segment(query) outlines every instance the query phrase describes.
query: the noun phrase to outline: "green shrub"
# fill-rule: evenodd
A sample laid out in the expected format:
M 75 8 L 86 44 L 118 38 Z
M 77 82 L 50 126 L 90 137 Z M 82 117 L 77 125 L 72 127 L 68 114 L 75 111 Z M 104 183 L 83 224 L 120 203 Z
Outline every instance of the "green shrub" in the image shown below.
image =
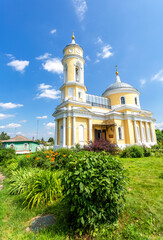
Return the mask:
M 9 193 L 15 195 L 23 193 L 28 186 L 29 182 L 30 184 L 31 179 L 36 172 L 31 169 L 29 170 L 30 169 L 25 169 L 19 168 L 21 169 L 12 172 L 12 174 L 8 180 L 7 180 L 9 184 Z
M 152 156 L 151 155 L 151 149 L 144 146 L 143 145 L 144 157 Z
M 62 196 L 62 190 L 60 182 L 61 182 L 59 178 L 58 179 L 58 174 L 57 172 L 53 172 L 46 170 L 39 170 L 41 171 L 35 173 L 30 180 L 22 195 L 24 199 L 23 205 L 28 208 L 32 208 L 31 209 L 35 206 L 40 206 L 47 204 L 51 204 L 56 200 Z
M 121 150 L 120 157 L 127 158 L 140 158 L 144 156 L 144 151 L 142 147 L 141 146 L 134 145 L 126 147 L 122 152 Z
M 3 148 L 5 149 L 0 150 L 0 164 L 2 162 L 3 164 L 3 162 L 8 160 L 9 159 L 16 158 L 15 150 L 13 149 L 7 148 L 9 149 Z
M 71 149 L 61 148 L 59 149 L 58 150 L 54 152 L 54 160 L 53 165 L 55 169 L 65 169 L 67 162 L 68 164 L 69 158 L 68 158 L 70 155 L 73 156 L 77 153 L 75 151 Z
M 119 161 L 111 156 L 104 152 L 80 152 L 74 156 L 69 154 L 69 160 L 65 170 L 62 177 L 62 183 L 64 187 L 63 193 L 64 195 L 64 199 L 69 207 L 69 221 L 73 229 L 82 233 L 93 231 L 97 228 L 99 224 L 104 223 L 109 221 L 112 222 L 116 221 L 119 213 L 122 209 L 125 194 L 126 190 L 126 178 L 124 169 Z

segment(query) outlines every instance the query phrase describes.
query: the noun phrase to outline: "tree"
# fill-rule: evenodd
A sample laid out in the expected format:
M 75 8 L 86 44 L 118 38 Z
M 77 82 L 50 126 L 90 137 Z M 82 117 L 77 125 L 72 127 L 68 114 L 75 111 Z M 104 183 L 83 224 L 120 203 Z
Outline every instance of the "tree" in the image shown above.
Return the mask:
M 48 139 L 48 143 L 49 142 L 52 144 L 54 144 L 54 139 L 55 138 L 51 137 Z
M 5 131 L 1 132 L 0 136 L 0 140 L 6 140 L 10 139 L 10 136 L 6 135 L 8 134 L 6 133 L 4 132 Z
M 158 143 L 161 142 L 163 142 L 163 130 L 156 129 L 156 135 Z

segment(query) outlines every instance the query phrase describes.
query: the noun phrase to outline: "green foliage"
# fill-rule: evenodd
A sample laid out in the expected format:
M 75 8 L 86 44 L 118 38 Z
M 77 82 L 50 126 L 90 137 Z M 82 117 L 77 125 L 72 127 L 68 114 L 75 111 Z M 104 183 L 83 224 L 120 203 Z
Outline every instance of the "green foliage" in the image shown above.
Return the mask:
M 54 152 L 55 157 L 53 165 L 55 169 L 65 169 L 66 166 L 69 161 L 69 156 L 72 155 L 70 156 L 75 156 L 76 152 L 73 150 L 66 148 L 61 148 Z
M 158 143 L 157 145 L 153 145 L 151 148 L 151 152 L 152 152 L 154 156 L 159 157 L 163 156 L 163 143 L 159 142 Z
M 30 172 L 29 169 L 25 169 L 19 168 L 21 169 L 12 172 L 12 177 L 11 175 L 8 181 L 9 185 L 9 193 L 15 195 L 23 193 L 28 186 L 32 178 L 36 173 L 37 172 L 31 169 L 30 168 Z
M 80 152 L 75 155 L 69 155 L 69 160 L 66 166 L 66 170 L 63 172 L 62 183 L 64 187 L 63 194 L 64 192 L 64 199 L 67 203 L 69 207 L 69 213 L 70 223 L 73 228 L 81 233 L 89 231 L 96 231 L 95 229 L 102 223 L 109 222 L 107 221 L 113 222 L 117 220 L 119 213 L 122 209 L 125 194 L 126 190 L 126 179 L 125 172 L 120 162 L 111 156 L 104 152 L 97 153 L 93 152 Z
M 16 157 L 15 150 L 13 149 L 1 149 L 0 152 L 0 162 L 3 162 L 8 160 L 9 159 L 15 158 Z
M 156 137 L 158 142 L 162 143 L 163 141 L 163 130 L 156 129 Z
M 51 142 L 49 143 L 54 144 L 54 138 L 50 137 L 48 140 L 48 142 Z
M 5 131 L 1 132 L 0 136 L 0 140 L 6 140 L 10 139 L 10 136 L 6 135 L 8 134 L 6 133 L 4 132 Z
M 59 198 L 62 197 L 62 193 L 61 182 L 59 178 L 58 179 L 58 174 L 57 172 L 53 172 L 46 170 L 42 170 L 40 171 L 35 173 L 35 174 L 31 179 L 27 187 L 23 193 L 24 202 L 23 203 L 24 206 L 31 209 L 35 206 L 40 206 L 48 204 L 51 204 Z
M 125 149 L 121 151 L 120 156 L 120 157 L 127 158 L 140 158 L 144 156 L 144 151 L 142 147 L 141 146 L 133 145 L 131 146 L 129 146 L 125 148 Z
M 148 157 L 151 156 L 151 149 L 144 146 L 143 145 L 144 157 Z

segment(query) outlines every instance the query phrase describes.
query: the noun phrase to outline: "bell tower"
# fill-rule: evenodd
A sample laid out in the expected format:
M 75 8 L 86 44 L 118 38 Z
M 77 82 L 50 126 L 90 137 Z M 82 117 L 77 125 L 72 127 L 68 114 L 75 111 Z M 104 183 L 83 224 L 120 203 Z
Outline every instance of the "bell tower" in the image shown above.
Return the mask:
M 81 102 L 85 102 L 86 100 L 85 94 L 87 90 L 84 84 L 84 67 L 85 61 L 83 57 L 83 51 L 82 47 L 75 43 L 75 37 L 73 32 L 72 38 L 72 42 L 65 47 L 63 51 L 64 56 L 63 57 L 62 61 L 63 67 L 64 82 L 60 89 L 61 91 L 61 96 L 62 102 L 66 101 L 67 100 L 72 100 Z

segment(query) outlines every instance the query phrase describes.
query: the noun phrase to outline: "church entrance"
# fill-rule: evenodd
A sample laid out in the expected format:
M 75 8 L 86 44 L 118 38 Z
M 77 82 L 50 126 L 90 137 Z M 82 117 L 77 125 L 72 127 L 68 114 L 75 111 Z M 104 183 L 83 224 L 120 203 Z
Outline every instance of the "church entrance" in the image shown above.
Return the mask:
M 101 139 L 106 140 L 106 130 L 99 130 L 95 129 L 95 140 L 97 140 Z

